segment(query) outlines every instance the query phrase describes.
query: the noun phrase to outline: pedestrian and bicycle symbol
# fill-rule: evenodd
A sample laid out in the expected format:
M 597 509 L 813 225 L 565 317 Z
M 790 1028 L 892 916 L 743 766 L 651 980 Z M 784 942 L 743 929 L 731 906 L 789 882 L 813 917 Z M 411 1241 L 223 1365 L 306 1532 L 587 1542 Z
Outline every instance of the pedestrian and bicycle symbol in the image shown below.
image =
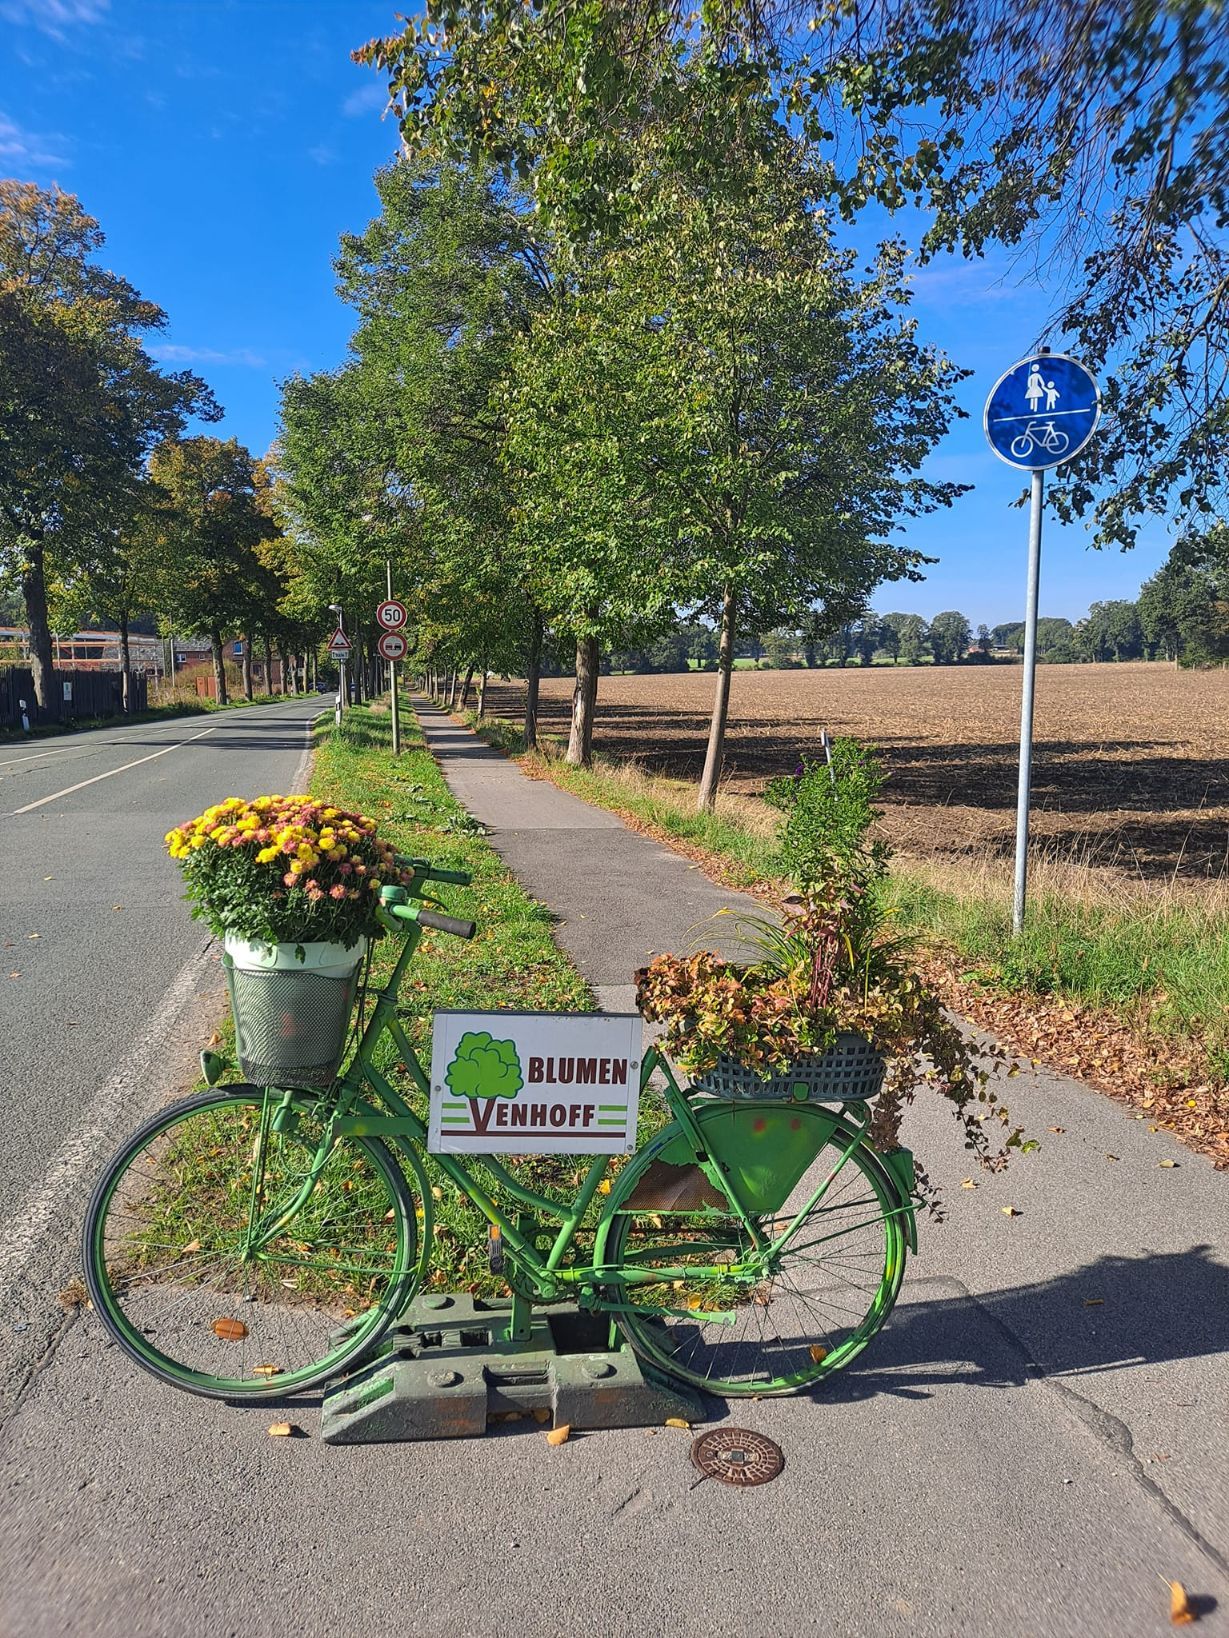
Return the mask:
M 1057 465 L 1074 457 L 1088 443 L 1096 428 L 1100 413 L 1100 393 L 1096 380 L 1084 366 L 1070 357 L 1040 352 L 1017 363 L 1000 377 L 989 395 L 984 412 L 984 430 L 993 452 L 1008 464 L 1022 469 L 1039 470 Z

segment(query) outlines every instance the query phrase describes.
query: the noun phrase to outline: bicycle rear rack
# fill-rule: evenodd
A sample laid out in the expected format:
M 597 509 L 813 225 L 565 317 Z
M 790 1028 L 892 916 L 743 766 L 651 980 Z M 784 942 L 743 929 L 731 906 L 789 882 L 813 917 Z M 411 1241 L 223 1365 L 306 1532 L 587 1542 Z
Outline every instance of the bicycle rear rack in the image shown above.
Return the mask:
M 491 1425 L 523 1417 L 579 1430 L 662 1425 L 670 1417 L 696 1422 L 706 1416 L 700 1399 L 653 1376 L 628 1348 L 612 1341 L 610 1316 L 580 1310 L 573 1304 L 530 1308 L 515 1299 L 488 1302 L 463 1294 L 431 1293 L 418 1297 L 368 1358 L 325 1395 L 321 1429 L 323 1441 L 333 1444 L 424 1440 L 483 1435 Z

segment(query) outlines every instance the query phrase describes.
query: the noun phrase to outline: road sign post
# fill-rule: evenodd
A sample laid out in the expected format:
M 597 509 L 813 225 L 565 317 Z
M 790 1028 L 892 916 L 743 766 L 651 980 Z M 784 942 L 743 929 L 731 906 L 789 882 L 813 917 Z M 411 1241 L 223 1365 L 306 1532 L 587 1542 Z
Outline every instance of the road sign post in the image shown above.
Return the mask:
M 339 614 L 339 624 L 327 643 L 327 652 L 339 665 L 339 685 L 335 709 L 335 726 L 340 728 L 342 715 L 347 699 L 347 661 L 352 650 L 352 645 L 341 624 Z
M 391 559 L 386 559 L 387 600 L 379 605 L 376 612 L 377 622 L 384 630 L 378 644 L 380 653 L 389 660 L 393 753 L 396 758 L 400 752 L 400 738 L 397 661 L 407 651 L 408 643 L 399 633 L 408 621 L 408 611 L 405 605 L 392 597 Z M 397 636 L 401 645 L 395 654 L 384 646 L 389 636 Z
M 1053 355 L 1045 348 L 1017 363 L 1000 377 L 989 395 L 984 412 L 984 431 L 993 452 L 1008 465 L 1031 472 L 1030 515 L 1013 900 L 1013 937 L 1020 934 L 1025 916 L 1040 565 L 1045 469 L 1061 464 L 1078 455 L 1094 434 L 1100 413 L 1100 393 L 1096 380 L 1081 363 L 1064 355 Z

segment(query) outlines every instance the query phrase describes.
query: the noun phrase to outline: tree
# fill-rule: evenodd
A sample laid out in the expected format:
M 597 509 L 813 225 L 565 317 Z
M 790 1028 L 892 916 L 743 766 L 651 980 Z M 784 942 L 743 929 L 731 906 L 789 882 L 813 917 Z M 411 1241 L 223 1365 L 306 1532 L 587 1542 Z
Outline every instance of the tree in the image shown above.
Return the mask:
M 161 374 L 142 346 L 141 335 L 165 325 L 165 315 L 124 280 L 96 263 L 104 235 L 72 195 L 6 179 L 0 182 L 0 559 L 19 579 L 27 617 L 36 702 L 46 710 L 51 700 L 52 646 L 48 612 L 48 583 L 71 579 L 131 504 L 144 459 L 157 441 L 179 433 L 190 413 L 215 420 L 219 412 L 206 385 L 192 373 Z
M 989 657 L 993 646 L 993 639 L 989 628 L 982 622 L 977 629 L 977 647 L 980 654 L 984 657 Z
M 224 630 L 243 630 L 254 599 L 254 586 L 260 567 L 255 549 L 268 530 L 257 501 L 257 464 L 239 441 L 200 436 L 161 444 L 150 457 L 150 476 L 166 497 L 158 513 L 162 521 L 163 569 L 160 593 L 161 606 L 173 617 L 177 630 L 209 635 L 218 703 L 225 705 L 228 699 L 222 647 Z
M 1205 664 L 1229 659 L 1229 526 L 1219 522 L 1208 529 L 1188 535 L 1176 543 L 1162 569 L 1142 586 L 1137 607 L 1143 637 L 1154 654 L 1159 650 L 1179 663 Z
M 361 235 L 343 237 L 336 265 L 341 293 L 360 316 L 352 345 L 355 394 L 384 419 L 384 430 L 368 453 L 365 489 L 375 497 L 365 510 L 390 524 L 389 555 L 400 559 L 405 590 L 416 601 L 418 638 L 460 663 L 521 667 L 527 672 L 526 741 L 536 743 L 536 696 L 544 633 L 543 610 L 533 602 L 531 565 L 512 524 L 513 497 L 503 462 L 506 411 L 503 399 L 513 345 L 553 293 L 550 250 L 521 197 L 487 168 L 399 161 L 376 174 L 381 213 Z
M 830 630 L 861 615 L 869 589 L 884 580 L 916 576 L 922 557 L 885 541 L 899 519 L 949 501 L 960 488 L 919 479 L 914 471 L 951 413 L 952 368 L 920 347 L 902 309 L 907 298 L 898 251 L 885 246 L 869 279 L 854 277 L 855 257 L 834 250 L 826 221 L 812 209 L 815 185 L 812 155 L 776 130 L 768 130 L 753 154 L 731 156 L 746 172 L 706 191 L 649 166 L 643 189 L 669 193 L 669 226 L 652 227 L 605 254 L 577 284 L 565 333 L 554 335 L 549 365 L 563 391 L 520 410 L 513 435 L 554 478 L 582 450 L 569 491 L 558 491 L 552 526 L 564 529 L 580 514 L 600 539 L 598 563 L 610 561 L 613 540 L 644 611 L 652 598 L 688 605 L 718 628 L 718 674 L 698 803 L 711 809 L 720 777 L 735 647 L 741 632 L 800 626 L 817 609 Z
M 929 627 L 921 617 L 915 614 L 890 613 L 884 617 L 884 626 L 891 634 L 889 641 L 895 643 L 895 652 L 910 665 L 919 663 L 929 648 Z
M 1093 602 L 1086 617 L 1076 627 L 1077 645 L 1085 650 L 1091 660 L 1098 661 L 1112 657 L 1115 661 L 1139 657 L 1142 652 L 1143 640 L 1136 603 L 1126 600 Z
M 945 611 L 936 615 L 930 623 L 929 633 L 931 646 L 937 663 L 954 663 L 964 658 L 969 649 L 971 632 L 967 618 L 957 611 Z

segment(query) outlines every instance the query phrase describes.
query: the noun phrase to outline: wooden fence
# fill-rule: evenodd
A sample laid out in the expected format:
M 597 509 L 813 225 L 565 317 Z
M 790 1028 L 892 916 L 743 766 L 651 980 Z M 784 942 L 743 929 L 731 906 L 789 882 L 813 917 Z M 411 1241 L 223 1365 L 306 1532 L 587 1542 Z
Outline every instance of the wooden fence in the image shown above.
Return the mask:
M 0 669 L 0 728 L 18 729 L 22 727 L 22 700 L 26 702 L 25 712 L 31 727 L 48 722 L 61 722 L 122 716 L 122 677 L 118 671 L 53 669 L 52 698 L 46 711 L 36 708 L 32 672 L 28 667 L 13 666 Z M 147 705 L 147 677 L 134 671 L 130 679 L 130 704 L 133 711 L 143 711 Z

